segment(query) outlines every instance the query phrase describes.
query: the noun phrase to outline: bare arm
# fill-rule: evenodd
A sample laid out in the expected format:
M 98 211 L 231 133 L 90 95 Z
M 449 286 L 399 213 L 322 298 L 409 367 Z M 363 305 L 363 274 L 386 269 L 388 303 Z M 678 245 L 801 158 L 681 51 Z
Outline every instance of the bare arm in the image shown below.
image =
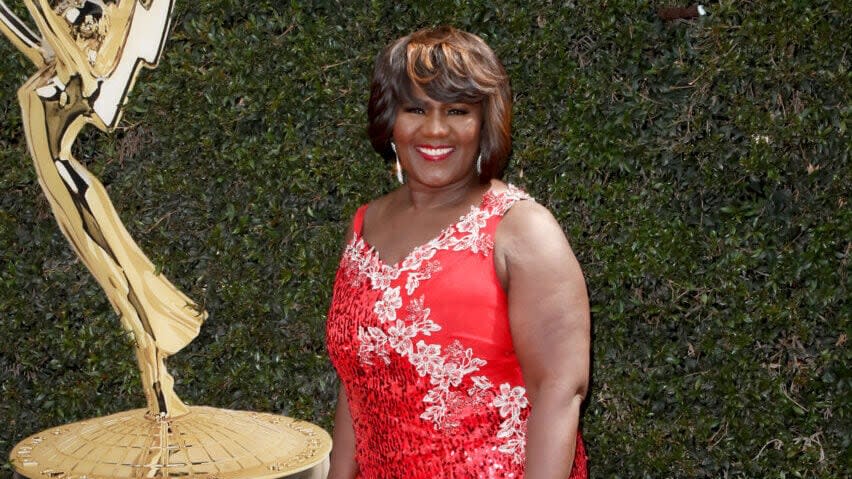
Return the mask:
M 498 228 L 496 259 L 498 272 L 507 287 L 512 336 L 523 374 L 531 407 L 527 428 L 526 465 L 525 478 L 530 479 L 564 479 L 569 476 L 573 462 L 581 405 L 588 387 L 590 347 L 590 323 L 588 297 L 582 271 L 559 224 L 545 208 L 532 202 L 520 202 L 511 209 Z
M 355 438 L 353 424 L 348 404 L 348 399 L 344 387 L 340 384 L 335 414 L 333 436 L 333 447 L 330 459 L 330 468 L 327 479 L 351 479 L 355 477 L 358 471 L 358 467 L 355 457 Z M 350 222 L 343 239 L 343 249 L 350 240 L 354 232 L 354 224 Z
M 347 397 L 343 386 L 340 386 L 339 391 L 335 415 L 333 437 L 333 448 L 331 453 L 330 468 L 328 479 L 350 479 L 354 478 L 358 470 L 358 466 L 355 458 L 355 438 L 351 415 L 349 410 Z

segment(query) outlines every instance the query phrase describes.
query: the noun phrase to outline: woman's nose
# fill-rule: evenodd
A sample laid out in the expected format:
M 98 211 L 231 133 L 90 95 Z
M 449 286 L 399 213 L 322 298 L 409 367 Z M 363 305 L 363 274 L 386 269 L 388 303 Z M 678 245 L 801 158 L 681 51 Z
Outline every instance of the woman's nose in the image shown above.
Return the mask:
M 448 133 L 448 128 L 447 119 L 441 112 L 433 112 L 427 116 L 425 128 L 427 134 L 431 136 L 442 136 Z

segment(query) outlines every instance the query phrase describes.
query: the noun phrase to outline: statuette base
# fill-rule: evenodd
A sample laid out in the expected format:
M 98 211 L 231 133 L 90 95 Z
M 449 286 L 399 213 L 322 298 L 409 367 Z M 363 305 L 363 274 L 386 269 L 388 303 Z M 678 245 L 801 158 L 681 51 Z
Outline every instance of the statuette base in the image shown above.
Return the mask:
M 146 409 L 138 409 L 52 428 L 26 438 L 13 448 L 10 459 L 17 473 L 29 479 L 105 479 L 128 478 L 271 479 L 287 477 L 325 478 L 332 438 L 325 431 L 313 424 L 273 414 L 200 407 L 191 407 L 188 414 L 174 418 L 159 418 L 146 415 Z

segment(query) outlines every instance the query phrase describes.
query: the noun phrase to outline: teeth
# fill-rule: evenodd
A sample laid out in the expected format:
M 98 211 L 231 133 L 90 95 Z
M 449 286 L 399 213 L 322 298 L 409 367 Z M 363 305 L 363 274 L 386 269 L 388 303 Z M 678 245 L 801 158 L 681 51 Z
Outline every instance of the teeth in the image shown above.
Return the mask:
M 453 148 L 449 147 L 445 148 L 430 148 L 418 147 L 418 151 L 430 156 L 440 156 L 448 154 L 452 152 Z

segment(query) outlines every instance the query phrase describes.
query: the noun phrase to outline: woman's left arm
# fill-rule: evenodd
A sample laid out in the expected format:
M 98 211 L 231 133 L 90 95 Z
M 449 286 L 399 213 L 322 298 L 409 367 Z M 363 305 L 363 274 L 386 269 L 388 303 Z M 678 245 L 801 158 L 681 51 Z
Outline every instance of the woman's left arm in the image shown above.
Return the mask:
M 516 204 L 506 215 L 497 229 L 495 259 L 498 272 L 507 290 L 512 338 L 522 371 L 531 408 L 527 426 L 526 464 L 525 479 L 564 479 L 569 476 L 574 457 L 581 404 L 587 392 L 590 360 L 590 318 L 588 296 L 582 271 L 560 226 L 547 209 L 533 202 L 523 201 Z

